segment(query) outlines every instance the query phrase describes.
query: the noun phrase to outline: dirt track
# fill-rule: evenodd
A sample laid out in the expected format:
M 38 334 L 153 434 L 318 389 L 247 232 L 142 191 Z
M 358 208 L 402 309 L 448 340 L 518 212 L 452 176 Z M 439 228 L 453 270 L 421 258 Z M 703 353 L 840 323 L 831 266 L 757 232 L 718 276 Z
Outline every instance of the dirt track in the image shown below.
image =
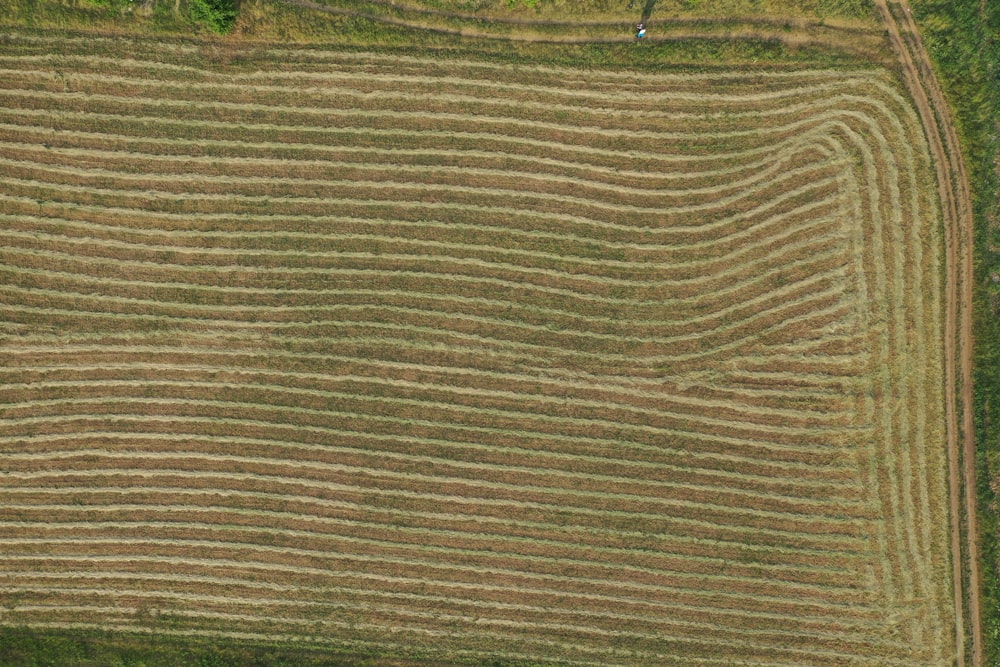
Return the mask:
M 964 650 L 959 652 L 958 665 L 983 666 L 983 642 L 979 595 L 980 585 L 975 486 L 975 449 L 972 408 L 972 328 L 971 324 L 973 219 L 968 180 L 949 109 L 935 78 L 927 52 L 923 47 L 907 0 L 893 0 L 894 12 L 886 0 L 875 0 L 901 64 L 904 78 L 920 114 L 934 158 L 940 196 L 945 220 L 947 277 L 946 296 L 945 349 L 947 403 L 946 407 L 952 514 L 953 520 L 952 539 L 958 647 L 964 647 L 966 632 L 972 637 L 971 655 L 967 661 Z M 963 574 L 963 564 L 968 568 L 967 579 Z M 964 512 L 965 530 L 961 524 Z
M 689 17 L 670 20 L 669 25 L 683 29 L 645 37 L 647 42 L 665 42 L 698 39 L 714 40 L 749 39 L 780 43 L 791 48 L 824 48 L 850 53 L 882 63 L 879 51 L 882 39 L 873 30 L 818 21 L 793 20 L 780 22 L 771 17 L 749 17 L 736 22 L 722 19 Z M 584 21 L 570 22 L 508 18 L 503 19 L 439 10 L 406 8 L 423 16 L 469 20 L 484 23 L 498 23 L 526 28 L 544 26 L 603 28 L 609 31 L 608 36 L 566 34 L 555 36 L 527 32 L 498 34 L 478 29 L 448 27 L 411 21 L 357 10 L 335 7 L 311 0 L 279 0 L 285 4 L 330 14 L 366 19 L 383 24 L 475 39 L 567 44 L 600 43 L 629 43 L 635 41 L 632 21 Z M 373 4 L 398 9 L 404 7 L 388 0 L 372 0 Z M 715 31 L 706 29 L 713 27 L 727 29 Z M 695 27 L 706 28 L 698 32 Z M 790 33 L 787 26 L 795 28 Z

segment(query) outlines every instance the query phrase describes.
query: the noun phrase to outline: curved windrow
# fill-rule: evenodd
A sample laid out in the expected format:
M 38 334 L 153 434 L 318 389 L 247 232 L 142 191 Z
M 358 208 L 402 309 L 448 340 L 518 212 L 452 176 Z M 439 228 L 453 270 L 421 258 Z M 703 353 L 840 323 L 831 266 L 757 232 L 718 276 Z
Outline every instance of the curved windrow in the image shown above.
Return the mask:
M 257 65 L 202 70 L 186 64 L 188 46 L 164 45 L 156 56 L 126 56 L 110 41 L 63 42 L 57 59 L 47 39 L 11 36 L 0 50 L 0 596 L 0 623 L 45 627 L 97 627 L 291 640 L 456 657 L 496 656 L 588 664 L 778 665 L 947 664 L 952 642 L 942 404 L 940 231 L 927 150 L 916 116 L 889 74 L 877 69 L 669 75 L 504 67 L 468 60 L 389 59 L 368 53 L 285 52 Z

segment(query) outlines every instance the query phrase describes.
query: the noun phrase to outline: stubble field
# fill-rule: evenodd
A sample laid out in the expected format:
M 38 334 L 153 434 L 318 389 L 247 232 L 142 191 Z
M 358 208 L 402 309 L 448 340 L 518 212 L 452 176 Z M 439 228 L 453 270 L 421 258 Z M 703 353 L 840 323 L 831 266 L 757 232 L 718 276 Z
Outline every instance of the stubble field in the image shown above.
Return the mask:
M 0 625 L 104 628 L 301 642 L 458 660 L 505 659 L 594 665 L 950 665 L 955 648 L 943 394 L 941 217 L 921 123 L 892 76 L 880 68 L 729 70 L 668 74 L 500 65 L 476 60 L 285 49 L 207 65 L 196 45 L 83 38 L 52 38 L 9 34 L 0 44 L 0 617 Z

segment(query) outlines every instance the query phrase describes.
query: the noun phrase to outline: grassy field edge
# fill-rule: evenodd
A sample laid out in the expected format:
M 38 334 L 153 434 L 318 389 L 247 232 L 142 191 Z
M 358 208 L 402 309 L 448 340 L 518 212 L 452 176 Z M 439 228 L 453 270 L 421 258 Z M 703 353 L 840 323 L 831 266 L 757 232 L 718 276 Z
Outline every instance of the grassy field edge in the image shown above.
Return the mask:
M 957 128 L 970 171 L 975 221 L 974 330 L 974 402 L 981 539 L 981 554 L 983 574 L 983 619 L 986 643 L 985 664 L 1000 663 L 1000 459 L 1000 422 L 995 415 L 1000 402 L 1000 235 L 1000 135 L 1000 43 L 991 36 L 1000 32 L 1000 5 L 976 0 L 944 2 L 937 0 L 919 0 L 912 4 L 926 44 L 955 115 Z
M 493 667 L 528 667 L 528 664 L 499 660 L 471 661 L 442 661 L 438 658 L 416 655 L 401 657 L 395 651 L 390 654 L 369 649 L 363 650 L 332 646 L 304 648 L 285 643 L 268 643 L 241 639 L 199 638 L 129 632 L 116 632 L 91 629 L 45 629 L 0 626 L 0 663 L 9 667 L 57 667 L 63 665 L 114 665 L 118 667 L 165 667 L 179 665 L 195 667 L 440 667 L 464 665 L 479 665 Z

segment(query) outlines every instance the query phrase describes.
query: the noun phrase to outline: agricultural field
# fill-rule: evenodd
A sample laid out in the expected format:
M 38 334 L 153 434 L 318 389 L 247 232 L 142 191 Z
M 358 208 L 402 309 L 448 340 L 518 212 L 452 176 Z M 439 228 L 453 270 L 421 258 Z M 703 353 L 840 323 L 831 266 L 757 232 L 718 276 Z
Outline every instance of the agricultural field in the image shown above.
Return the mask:
M 957 546 L 955 462 L 949 462 L 946 221 L 925 125 L 901 77 L 878 62 L 664 70 L 500 62 L 464 51 L 402 55 L 363 49 L 272 45 L 214 51 L 192 40 L 108 37 L 9 30 L 0 44 L 0 625 L 258 641 L 451 664 L 682 665 L 952 665 L 968 635 Z

